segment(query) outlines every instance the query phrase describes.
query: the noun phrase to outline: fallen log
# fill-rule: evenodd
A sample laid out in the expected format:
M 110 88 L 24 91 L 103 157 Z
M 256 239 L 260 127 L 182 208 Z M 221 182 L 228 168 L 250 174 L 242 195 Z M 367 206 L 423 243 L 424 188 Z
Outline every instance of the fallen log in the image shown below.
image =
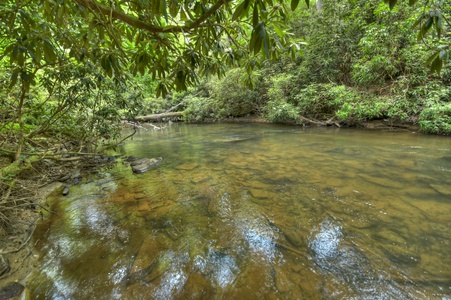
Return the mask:
M 182 117 L 183 113 L 181 112 L 170 112 L 166 113 L 156 114 L 144 116 L 138 116 L 134 118 L 135 121 L 144 122 L 154 121 L 161 122 L 163 119 L 168 118 L 177 118 Z
M 309 119 L 305 117 L 301 116 L 299 116 L 300 120 L 304 122 L 314 124 L 320 126 L 328 126 L 335 125 L 335 126 L 340 128 L 341 127 L 339 123 L 335 121 L 334 122 L 334 117 L 326 121 L 321 121 Z

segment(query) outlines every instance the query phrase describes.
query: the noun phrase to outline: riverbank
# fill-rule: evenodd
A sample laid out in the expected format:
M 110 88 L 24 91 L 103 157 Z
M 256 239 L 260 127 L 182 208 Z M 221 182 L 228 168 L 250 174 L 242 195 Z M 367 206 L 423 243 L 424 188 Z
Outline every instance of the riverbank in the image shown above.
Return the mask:
M 230 119 L 242 118 L 261 119 L 268 122 L 295 124 L 306 126 L 328 126 L 365 128 L 368 122 L 373 129 L 375 122 L 380 126 L 390 128 L 418 127 L 422 133 L 445 135 L 451 134 L 451 89 L 441 81 L 426 81 L 423 85 L 411 87 L 389 85 L 365 87 L 331 83 L 312 83 L 304 85 L 296 81 L 296 76 L 286 78 L 282 81 L 274 82 L 263 80 L 263 84 L 251 89 L 240 84 L 239 73 L 233 73 L 236 78 L 225 80 L 213 80 L 183 93 L 175 93 L 165 101 L 161 99 L 149 98 L 145 100 L 139 114 L 148 116 L 158 112 L 168 112 L 173 113 L 176 108 L 181 120 L 190 123 L 220 121 L 225 122 Z
M 221 123 L 273 123 L 297 126 L 317 127 L 330 126 L 340 128 L 360 128 L 385 131 L 399 131 L 420 132 L 421 128 L 417 122 L 411 122 L 387 119 L 377 119 L 349 124 L 335 121 L 334 122 L 325 120 L 325 121 L 312 120 L 304 118 L 301 122 L 296 122 L 292 120 L 285 120 L 277 122 L 274 122 L 264 117 L 257 115 L 250 115 L 248 116 L 243 116 L 231 117 L 220 119 L 206 119 L 202 121 L 192 121 L 189 123 L 198 124 Z M 173 122 L 181 122 L 180 117 L 187 114 L 183 112 L 177 112 L 163 118 L 160 117 L 166 114 L 159 114 L 135 117 L 135 120 L 141 124 L 148 124 L 155 129 L 160 129 L 165 127 L 153 127 L 152 122 L 162 123 Z M 132 126 L 137 124 L 131 124 Z
M 33 240 L 32 236 L 36 227 L 36 223 L 54 213 L 51 209 L 49 199 L 55 195 L 66 193 L 70 193 L 71 186 L 79 184 L 83 178 L 97 173 L 101 169 L 115 163 L 115 159 L 110 157 L 97 155 L 98 156 L 86 156 L 79 160 L 69 161 L 41 160 L 26 170 L 16 175 L 13 187 L 8 196 L 8 203 L 17 203 L 16 207 L 9 207 L 8 214 L 4 214 L 3 219 L 9 220 L 0 229 L 0 299 L 10 299 L 20 295 L 24 287 L 27 276 L 36 266 L 36 255 L 33 251 L 40 240 Z
M 371 129 L 385 131 L 401 131 L 420 132 L 420 127 L 417 123 L 402 122 L 398 122 L 387 119 L 383 120 L 377 119 L 379 120 L 372 120 L 351 125 L 335 123 L 325 124 L 315 124 L 316 122 L 312 122 L 308 125 L 302 124 L 296 124 L 291 121 L 283 122 L 277 122 L 281 124 L 314 127 L 317 126 L 330 126 L 342 128 L 358 128 Z M 222 120 L 217 122 L 230 123 L 272 123 L 271 121 L 262 117 L 256 116 L 250 116 L 248 117 L 234 117 Z

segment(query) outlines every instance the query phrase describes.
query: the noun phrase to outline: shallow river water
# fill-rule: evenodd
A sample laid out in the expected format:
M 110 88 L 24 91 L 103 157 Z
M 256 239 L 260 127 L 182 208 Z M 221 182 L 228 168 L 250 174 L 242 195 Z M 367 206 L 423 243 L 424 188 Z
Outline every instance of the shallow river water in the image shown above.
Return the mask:
M 40 258 L 37 269 L 28 278 L 26 296 L 32 299 L 451 299 L 451 138 L 406 132 L 380 132 L 348 129 L 308 128 L 259 124 L 173 125 L 163 130 L 142 130 L 117 151 L 128 156 L 145 157 L 163 157 L 163 163 L 144 174 L 134 175 L 126 164 L 120 164 L 72 188 L 69 196 L 56 198 L 51 208 L 54 213 L 39 225 L 34 237 Z

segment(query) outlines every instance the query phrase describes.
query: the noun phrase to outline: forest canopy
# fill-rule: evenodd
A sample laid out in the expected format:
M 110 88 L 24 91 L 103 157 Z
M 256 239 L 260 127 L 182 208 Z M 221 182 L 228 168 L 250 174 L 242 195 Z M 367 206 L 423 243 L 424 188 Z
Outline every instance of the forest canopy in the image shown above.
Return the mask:
M 122 77 L 125 69 L 130 70 L 132 75 L 148 73 L 159 82 L 155 93 L 164 96 L 172 89 L 183 90 L 199 81 L 199 75 L 224 74 L 227 67 L 241 65 L 250 71 L 258 64 L 260 51 L 264 58 L 277 59 L 282 53 L 295 52 L 301 49 L 302 41 L 293 37 L 287 19 L 291 12 L 299 6 L 299 0 L 286 1 L 256 0 L 234 1 L 230 0 L 208 1 L 147 0 L 131 1 L 103 1 L 87 0 L 57 1 L 53 0 L 27 1 L 4 1 L 0 6 L 2 39 L 2 57 L 7 56 L 10 63 L 5 65 L 11 73 L 10 86 L 14 85 L 19 78 L 26 85 L 33 83 L 36 70 L 74 62 L 85 63 L 90 62 L 100 66 L 108 77 Z M 443 11 L 443 1 L 428 1 L 424 3 L 408 0 L 409 5 L 423 7 L 424 11 L 418 18 L 412 29 L 418 29 L 418 40 L 423 41 L 431 30 L 439 42 L 431 46 L 431 55 L 427 63 L 433 70 L 440 72 L 444 61 L 449 59 L 449 36 L 443 36 L 449 21 Z M 385 0 L 390 8 L 394 8 L 398 0 Z M 308 0 L 301 5 L 310 5 Z

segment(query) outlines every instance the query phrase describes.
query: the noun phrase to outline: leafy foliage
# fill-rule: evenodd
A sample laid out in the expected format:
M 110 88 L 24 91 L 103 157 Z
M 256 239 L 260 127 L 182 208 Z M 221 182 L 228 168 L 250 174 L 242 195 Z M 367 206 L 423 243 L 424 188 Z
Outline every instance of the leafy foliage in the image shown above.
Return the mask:
M 440 103 L 442 104 L 437 104 L 427 108 L 423 110 L 421 114 L 419 123 L 423 131 L 426 132 L 438 134 L 451 134 L 451 103 Z
M 182 100 L 186 106 L 184 113 L 186 121 L 210 121 L 223 119 L 231 117 L 243 116 L 255 114 L 259 108 L 259 102 L 256 91 L 250 89 L 247 85 L 243 84 L 244 80 L 243 77 L 248 78 L 247 74 L 241 69 L 235 69 L 230 71 L 226 77 L 222 78 L 213 78 L 205 85 L 199 87 L 195 92 L 186 94 Z
M 270 121 L 275 122 L 290 122 L 295 123 L 298 121 L 299 115 L 298 109 L 292 104 L 282 100 L 272 100 L 267 103 L 265 113 L 265 117 L 269 119 Z
M 441 72 L 441 77 L 431 74 L 424 66 L 430 51 L 427 44 L 418 43 L 416 33 L 410 30 L 423 10 L 402 3 L 391 9 L 386 5 L 375 0 L 363 2 L 340 1 L 336 3 L 325 2 L 321 11 L 298 11 L 289 18 L 297 38 L 302 37 L 308 44 L 302 56 L 293 58 L 288 55 L 282 56 L 274 63 L 262 65 L 259 73 L 265 74 L 255 80 L 260 108 L 255 111 L 262 111 L 266 118 L 275 122 L 307 122 L 312 120 L 319 124 L 357 125 L 367 121 L 377 119 L 386 124 L 407 122 L 419 124 L 422 131 L 447 133 L 444 124 L 440 127 L 442 131 L 428 129 L 425 125 L 426 115 L 430 118 L 433 113 L 422 114 L 423 109 L 430 109 L 443 116 L 440 107 L 449 100 L 450 69 L 445 65 Z M 445 117 L 439 117 L 443 124 L 449 121 Z M 222 101 L 212 96 L 215 101 Z

